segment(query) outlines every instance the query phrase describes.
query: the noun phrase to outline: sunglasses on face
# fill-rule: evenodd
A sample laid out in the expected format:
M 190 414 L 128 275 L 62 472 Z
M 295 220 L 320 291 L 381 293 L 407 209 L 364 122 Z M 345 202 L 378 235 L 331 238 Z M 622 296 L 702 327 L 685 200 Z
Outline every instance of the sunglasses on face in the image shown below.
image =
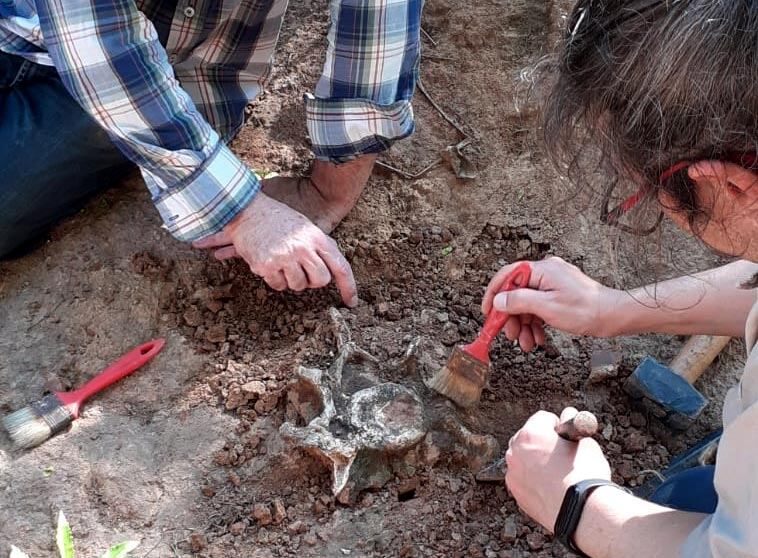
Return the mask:
M 620 222 L 622 217 L 641 205 L 652 196 L 655 189 L 652 185 L 646 184 L 640 187 L 637 191 L 611 210 L 608 210 L 612 193 L 615 188 L 615 182 L 609 185 L 604 194 L 601 210 L 601 222 L 637 236 L 645 236 L 653 233 L 661 225 L 664 215 L 661 210 L 652 226 L 632 226 Z M 758 154 L 754 153 L 728 154 L 719 160 L 739 165 L 748 170 L 758 173 Z M 663 187 L 674 177 L 685 171 L 698 161 L 680 161 L 665 170 L 659 177 L 659 185 Z M 688 181 L 693 189 L 695 184 L 691 184 L 689 177 L 684 174 L 684 178 Z

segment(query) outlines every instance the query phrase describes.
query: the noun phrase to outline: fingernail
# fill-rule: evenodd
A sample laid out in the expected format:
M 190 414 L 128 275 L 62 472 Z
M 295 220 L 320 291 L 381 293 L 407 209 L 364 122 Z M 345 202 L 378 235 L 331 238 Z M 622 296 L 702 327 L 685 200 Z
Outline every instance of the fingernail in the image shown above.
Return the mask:
M 353 296 L 348 303 L 348 307 L 353 308 L 357 306 L 359 301 L 359 299 L 357 295 L 355 296 Z
M 493 304 L 496 310 L 501 311 L 505 311 L 507 307 L 507 293 L 502 293 L 497 295 L 494 299 Z

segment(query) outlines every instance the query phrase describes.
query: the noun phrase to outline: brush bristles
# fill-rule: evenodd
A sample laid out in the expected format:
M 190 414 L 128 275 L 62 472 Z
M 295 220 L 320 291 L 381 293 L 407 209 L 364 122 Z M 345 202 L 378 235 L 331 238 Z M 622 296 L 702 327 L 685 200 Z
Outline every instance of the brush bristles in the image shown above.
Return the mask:
M 44 419 L 31 407 L 25 407 L 8 415 L 3 418 L 3 425 L 16 446 L 23 448 L 32 448 L 46 441 L 52 434 L 52 429 Z
M 452 373 L 447 366 L 440 370 L 435 376 L 425 383 L 428 387 L 449 398 L 461 407 L 466 408 L 473 406 L 480 400 L 483 385 L 475 383 L 463 377 L 459 374 Z

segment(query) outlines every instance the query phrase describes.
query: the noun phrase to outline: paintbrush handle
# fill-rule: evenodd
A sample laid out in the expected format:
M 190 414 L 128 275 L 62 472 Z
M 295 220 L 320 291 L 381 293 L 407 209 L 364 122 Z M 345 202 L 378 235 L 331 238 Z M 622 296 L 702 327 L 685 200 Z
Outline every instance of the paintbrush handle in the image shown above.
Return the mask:
M 556 427 L 556 433 L 562 438 L 568 441 L 578 442 L 582 439 L 594 436 L 597 432 L 599 427 L 598 421 L 594 414 L 588 411 L 581 411 L 570 420 L 560 423 Z
M 495 310 L 493 307 L 486 319 L 484 325 L 475 341 L 468 346 L 467 351 L 484 362 L 489 362 L 489 350 L 492 343 L 503 328 L 510 316 L 509 314 Z M 504 280 L 498 292 L 500 293 L 511 291 L 518 288 L 524 288 L 528 287 L 531 276 L 531 266 L 529 262 L 521 262 L 516 267 Z
M 76 419 L 78 415 L 79 407 L 89 398 L 134 372 L 153 358 L 165 345 L 165 339 L 156 339 L 141 345 L 131 351 L 109 366 L 88 382 L 77 390 L 55 394 L 68 409 Z

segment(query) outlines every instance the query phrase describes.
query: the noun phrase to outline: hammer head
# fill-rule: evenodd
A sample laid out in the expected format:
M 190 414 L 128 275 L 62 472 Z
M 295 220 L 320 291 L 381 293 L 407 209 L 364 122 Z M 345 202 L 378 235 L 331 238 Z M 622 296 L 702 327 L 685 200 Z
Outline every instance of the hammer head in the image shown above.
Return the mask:
M 647 356 L 627 380 L 624 386 L 625 391 L 644 408 L 673 428 L 683 430 L 689 427 L 699 415 L 708 403 L 707 399 L 696 390 L 690 383 L 666 366 Z

